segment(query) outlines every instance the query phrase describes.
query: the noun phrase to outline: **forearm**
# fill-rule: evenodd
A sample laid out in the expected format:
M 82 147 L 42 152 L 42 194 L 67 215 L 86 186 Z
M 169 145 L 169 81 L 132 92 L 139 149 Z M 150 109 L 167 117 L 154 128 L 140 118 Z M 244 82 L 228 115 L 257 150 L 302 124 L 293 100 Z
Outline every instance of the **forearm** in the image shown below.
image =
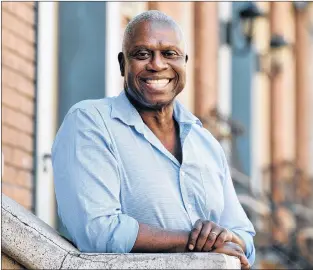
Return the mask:
M 187 251 L 187 245 L 189 237 L 189 231 L 172 231 L 154 227 L 146 224 L 139 224 L 139 229 L 136 241 L 131 251 L 132 252 L 183 252 Z

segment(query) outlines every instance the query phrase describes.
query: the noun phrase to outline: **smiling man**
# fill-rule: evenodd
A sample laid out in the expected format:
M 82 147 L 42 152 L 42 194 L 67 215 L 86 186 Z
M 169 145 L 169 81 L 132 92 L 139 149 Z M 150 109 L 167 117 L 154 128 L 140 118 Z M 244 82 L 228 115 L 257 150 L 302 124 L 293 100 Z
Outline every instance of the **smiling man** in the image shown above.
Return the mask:
M 236 256 L 241 259 L 242 268 L 249 268 L 255 257 L 253 238 L 255 231 L 238 201 L 230 175 L 226 159 L 221 146 L 203 126 L 200 121 L 180 104 L 175 98 L 185 88 L 187 56 L 184 38 L 179 26 L 168 16 L 158 11 L 148 11 L 137 16 L 127 26 L 123 42 L 123 51 L 118 56 L 121 74 L 124 78 L 124 90 L 118 97 L 84 101 L 73 106 L 68 113 L 56 137 L 52 150 L 52 157 L 59 218 L 67 230 L 69 239 L 83 252 L 112 252 L 116 253 L 137 252 L 215 252 Z

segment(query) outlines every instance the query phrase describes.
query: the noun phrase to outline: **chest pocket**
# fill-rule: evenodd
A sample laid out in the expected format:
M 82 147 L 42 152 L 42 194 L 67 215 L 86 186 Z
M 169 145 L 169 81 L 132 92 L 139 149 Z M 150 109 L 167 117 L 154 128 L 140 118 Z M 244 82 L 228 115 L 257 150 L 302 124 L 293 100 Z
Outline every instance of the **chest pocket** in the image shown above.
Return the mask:
M 202 219 L 211 220 L 214 222 L 218 222 L 220 218 L 224 206 L 224 202 L 223 189 L 221 178 L 218 172 L 214 171 L 201 161 L 196 162 L 188 160 L 185 164 L 187 165 L 186 178 L 183 185 L 186 189 L 188 197 L 188 204 L 191 204 L 193 211 L 189 211 L 194 215 L 196 215 L 195 219 L 201 218 Z
M 208 219 L 218 224 L 224 207 L 224 199 L 223 188 L 222 177 L 220 173 L 210 168 L 206 164 L 200 169 L 201 178 L 205 195 L 205 207 L 208 214 Z

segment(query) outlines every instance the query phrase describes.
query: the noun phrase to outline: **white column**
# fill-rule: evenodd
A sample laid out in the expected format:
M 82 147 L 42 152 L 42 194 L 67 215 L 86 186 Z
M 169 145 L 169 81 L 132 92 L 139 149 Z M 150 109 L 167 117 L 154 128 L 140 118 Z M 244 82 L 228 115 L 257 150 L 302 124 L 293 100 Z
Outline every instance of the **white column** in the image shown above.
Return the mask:
M 47 159 L 44 163 L 43 156 L 46 154 L 50 154 L 53 141 L 56 133 L 57 123 L 57 36 L 57 23 L 58 17 L 57 12 L 58 2 L 38 2 L 38 47 L 37 51 L 38 55 L 37 60 L 37 98 L 36 103 L 37 107 L 36 118 L 36 180 L 36 195 L 35 212 L 37 216 L 52 227 L 56 227 L 56 217 L 55 200 L 51 160 Z M 46 163 L 46 171 L 43 170 Z
M 1 148 L 2 159 L 1 176 L 1 180 L 2 182 L 2 177 L 4 173 L 4 156 L 2 152 L 2 145 L 1 143 L 0 150 Z M 1 7 L 0 18 L 1 23 L 2 21 L 2 9 Z M 2 92 L 1 90 L 0 100 L 0 104 L 2 104 Z M 0 59 L 2 59 L 2 50 L 0 50 Z M 0 134 L 2 134 L 2 125 L 1 123 L 0 130 Z M 2 110 L 0 110 L 0 116 L 2 120 Z M 1 34 L 0 41 L 1 39 L 1 45 L 2 43 L 2 36 Z M 2 66 L 1 69 L 2 71 Z
M 119 2 L 106 2 L 106 42 L 105 65 L 105 96 L 110 97 L 118 95 L 122 89 L 123 85 L 118 62 L 118 54 L 122 49 L 121 17 L 120 4 Z
M 251 139 L 250 143 L 251 155 L 250 154 L 251 163 L 251 189 L 253 193 L 258 194 L 262 193 L 265 187 L 263 181 L 262 169 L 268 167 L 269 153 L 268 149 L 269 147 L 269 121 L 268 123 L 269 115 L 269 106 L 268 102 L 269 90 L 269 84 L 267 78 L 263 78 L 267 75 L 257 73 L 252 77 L 251 94 L 251 118 L 250 129 Z
M 222 44 L 219 49 L 218 58 L 218 86 L 217 107 L 219 111 L 222 115 L 229 116 L 231 115 L 231 107 L 232 85 L 232 56 L 231 47 L 227 44 Z M 232 2 L 218 2 L 218 13 L 219 21 L 225 23 L 231 21 L 232 15 Z M 228 159 L 230 158 L 231 150 L 231 142 L 226 141 L 221 143 Z
M 270 117 L 269 113 L 270 113 L 269 101 L 270 97 L 270 84 L 269 77 L 261 69 L 260 72 L 255 72 L 252 79 L 251 90 L 251 116 L 250 131 L 251 137 L 250 144 L 251 153 L 250 157 L 251 171 L 251 189 L 253 193 L 258 194 L 268 190 L 268 182 L 266 182 L 267 178 L 262 175 L 262 171 L 264 168 L 268 168 L 270 161 L 270 123 L 269 121 Z M 255 25 L 253 48 L 259 55 L 264 55 L 270 51 L 270 35 L 269 28 L 270 30 L 269 20 L 265 19 L 259 19 L 261 20 L 256 20 Z M 258 6 L 266 13 L 270 13 L 270 3 L 266 2 L 257 2 Z
M 310 57 L 311 61 L 309 61 L 309 63 L 307 73 L 308 71 L 311 75 L 312 74 L 313 68 L 313 7 L 311 4 L 311 14 L 312 14 L 310 18 L 311 18 L 310 27 L 310 40 L 311 48 L 310 53 L 311 53 Z M 310 132 L 309 145 L 309 154 L 310 152 L 309 160 L 309 164 L 313 164 L 313 122 L 311 119 L 310 123 L 309 132 Z M 311 88 L 310 95 L 310 104 L 313 104 L 313 76 L 311 76 L 310 85 L 310 90 Z M 313 180 L 313 166 L 309 166 L 309 175 Z M 313 106 L 310 106 L 309 110 L 309 115 L 313 116 Z

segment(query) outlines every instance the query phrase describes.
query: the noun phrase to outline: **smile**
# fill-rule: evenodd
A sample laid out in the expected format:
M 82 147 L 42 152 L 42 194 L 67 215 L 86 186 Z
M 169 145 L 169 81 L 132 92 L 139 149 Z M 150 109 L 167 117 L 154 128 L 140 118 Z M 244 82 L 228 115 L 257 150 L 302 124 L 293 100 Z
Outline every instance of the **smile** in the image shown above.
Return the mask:
M 161 89 L 167 86 L 172 79 L 140 79 L 150 88 L 157 89 Z

